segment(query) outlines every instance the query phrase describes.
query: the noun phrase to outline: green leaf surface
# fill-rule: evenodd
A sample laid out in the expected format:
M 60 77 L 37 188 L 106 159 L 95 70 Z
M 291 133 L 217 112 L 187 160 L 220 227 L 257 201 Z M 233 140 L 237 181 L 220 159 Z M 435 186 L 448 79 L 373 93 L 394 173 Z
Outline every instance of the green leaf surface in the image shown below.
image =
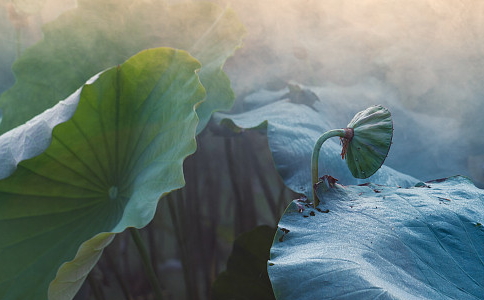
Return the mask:
M 221 273 L 214 282 L 212 291 L 213 295 L 212 300 L 250 300 L 254 299 L 263 300 L 271 300 L 275 299 L 267 271 L 267 262 L 269 258 L 269 253 L 276 228 L 263 225 L 240 235 L 234 242 L 232 251 L 227 264 L 227 270 Z
M 237 132 L 249 129 L 259 129 L 266 126 L 269 145 L 277 169 L 287 186 L 296 192 L 304 194 L 310 198 L 312 194 L 311 173 L 311 159 L 313 147 L 322 133 L 335 128 L 343 128 L 345 123 L 337 123 L 331 108 L 317 110 L 301 101 L 295 102 L 282 93 L 277 92 L 258 93 L 251 98 L 246 100 L 246 103 L 252 103 L 261 105 L 248 106 L 247 111 L 237 114 L 226 114 L 218 113 L 213 116 L 217 121 Z M 372 176 L 367 179 L 355 179 L 340 156 L 341 148 L 339 139 L 329 139 L 324 144 L 320 151 L 319 165 L 320 175 L 328 174 L 336 178 L 343 184 L 359 184 L 367 182 L 373 182 L 390 186 L 401 186 L 405 187 L 412 186 L 420 180 L 396 171 L 384 165 Z
M 13 66 L 16 82 L 14 86 L 0 97 L 0 108 L 3 112 L 3 121 L 0 127 L 0 132 L 5 132 L 21 124 L 70 95 L 93 75 L 114 65 L 120 64 L 136 53 L 144 49 L 164 46 L 187 50 L 202 63 L 200 78 L 207 91 L 207 99 L 197 109 L 200 120 L 197 131 L 203 130 L 213 111 L 229 109 L 232 105 L 234 97 L 229 81 L 222 69 L 226 59 L 240 46 L 245 30 L 233 11 L 207 2 L 196 2 L 170 5 L 162 1 L 114 0 L 79 0 L 77 8 L 66 12 L 57 19 L 44 27 L 44 39 L 32 47 L 26 50 Z
M 325 204 L 317 207 L 295 200 L 289 205 L 279 223 L 272 247 L 268 270 L 277 299 L 402 299 L 481 299 L 484 294 L 484 218 L 484 191 L 475 187 L 467 178 L 459 176 L 425 183 L 410 188 L 387 187 L 373 184 L 343 187 L 339 185 L 318 196 L 324 198 Z
M 73 299 L 82 284 L 90 272 L 92 268 L 100 258 L 105 247 L 107 247 L 114 238 L 116 234 L 114 233 L 101 233 L 86 241 L 80 246 L 75 258 L 71 261 L 64 263 L 58 271 L 55 279 L 50 283 L 48 291 L 48 299 L 53 300 Z
M 62 264 L 73 259 L 77 253 L 76 261 L 63 267 L 49 292 L 53 299 L 70 299 L 96 261 L 100 250 L 109 242 L 110 234 L 120 232 L 129 227 L 143 227 L 152 219 L 159 197 L 184 185 L 182 165 L 184 158 L 196 150 L 195 135 L 198 119 L 194 108 L 206 95 L 195 71 L 200 68 L 199 62 L 185 52 L 168 48 L 158 48 L 141 52 L 121 65 L 107 70 L 91 79 L 88 83 L 65 100 L 26 123 L 0 136 L 0 160 L 2 164 L 0 186 L 0 293 L 0 299 L 46 299 L 48 287 Z M 71 289 L 67 295 L 61 291 Z

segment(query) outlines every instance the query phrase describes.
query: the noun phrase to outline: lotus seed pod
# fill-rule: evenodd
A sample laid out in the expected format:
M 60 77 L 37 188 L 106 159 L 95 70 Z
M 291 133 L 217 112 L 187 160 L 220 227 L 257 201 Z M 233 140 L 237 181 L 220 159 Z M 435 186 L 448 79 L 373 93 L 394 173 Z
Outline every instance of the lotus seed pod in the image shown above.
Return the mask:
M 370 107 L 363 111 L 357 113 L 345 129 L 345 137 L 341 138 L 343 149 L 341 155 L 346 161 L 349 169 L 354 177 L 363 179 L 371 176 L 380 168 L 388 154 L 392 142 L 393 130 L 393 124 L 390 112 L 384 107 L 379 105 Z

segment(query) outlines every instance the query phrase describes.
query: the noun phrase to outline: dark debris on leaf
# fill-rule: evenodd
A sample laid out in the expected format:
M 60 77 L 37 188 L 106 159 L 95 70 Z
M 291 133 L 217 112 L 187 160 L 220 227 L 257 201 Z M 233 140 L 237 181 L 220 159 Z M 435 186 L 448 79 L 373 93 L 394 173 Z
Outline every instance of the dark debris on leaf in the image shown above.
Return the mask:
M 285 228 L 278 228 L 285 234 L 286 234 L 290 232 L 291 231 Z
M 335 178 L 329 175 L 325 175 L 319 178 L 320 181 L 324 181 L 328 183 L 328 186 L 332 188 L 336 186 L 335 185 L 338 180 L 338 179 Z
M 450 178 L 439 178 L 441 179 L 437 179 L 426 182 L 428 183 L 432 183 L 432 182 L 436 183 L 440 183 L 445 181 L 449 179 Z
M 279 238 L 279 242 L 283 242 L 285 237 L 290 231 L 289 229 L 279 227 L 277 228 L 283 232 L 283 233 L 281 237 Z

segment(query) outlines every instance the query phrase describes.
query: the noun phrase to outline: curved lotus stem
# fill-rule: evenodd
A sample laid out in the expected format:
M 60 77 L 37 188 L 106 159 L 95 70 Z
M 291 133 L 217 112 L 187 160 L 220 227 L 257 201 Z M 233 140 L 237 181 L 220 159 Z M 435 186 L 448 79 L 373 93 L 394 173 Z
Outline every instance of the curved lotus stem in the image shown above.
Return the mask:
M 317 141 L 313 149 L 311 165 L 312 171 L 312 187 L 313 203 L 315 207 L 319 204 L 319 200 L 316 194 L 315 189 L 319 179 L 318 171 L 319 167 L 319 156 L 321 147 L 324 142 L 329 138 L 338 136 L 341 138 L 345 137 L 346 133 L 344 129 L 335 129 L 326 132 L 321 135 Z
M 389 151 L 391 145 L 393 133 L 393 124 L 390 112 L 384 107 L 379 105 L 372 106 L 363 111 L 357 113 L 345 129 L 336 129 L 325 132 L 317 141 L 313 150 L 311 168 L 312 168 L 313 200 L 315 208 L 320 202 L 315 192 L 318 181 L 318 161 L 321 146 L 328 138 L 338 136 L 341 138 L 342 147 L 341 157 L 346 160 L 349 169 L 354 177 L 359 178 L 367 178 L 374 174 L 382 165 Z M 325 184 L 323 180 L 321 184 Z

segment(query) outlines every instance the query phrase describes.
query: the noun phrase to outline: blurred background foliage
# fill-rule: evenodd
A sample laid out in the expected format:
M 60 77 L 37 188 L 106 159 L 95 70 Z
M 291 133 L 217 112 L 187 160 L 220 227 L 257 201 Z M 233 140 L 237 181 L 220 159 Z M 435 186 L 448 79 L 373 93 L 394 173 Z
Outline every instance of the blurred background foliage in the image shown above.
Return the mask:
M 274 299 L 270 285 L 265 267 L 275 227 L 285 208 L 295 194 L 284 186 L 273 166 L 271 155 L 263 132 L 245 132 L 229 138 L 206 130 L 198 138 L 198 151 L 186 160 L 184 165 L 186 186 L 160 200 L 154 219 L 141 233 L 150 251 L 157 273 L 166 292 L 167 299 Z M 137 251 L 132 244 L 129 234 L 121 233 L 108 247 L 82 289 L 75 299 L 152 299 L 151 288 L 143 270 Z M 274 228 L 262 227 L 263 237 L 247 236 L 244 243 L 253 249 L 239 253 L 238 264 L 232 270 L 242 266 L 249 270 L 239 275 L 228 275 L 212 288 L 216 279 L 226 268 L 235 240 L 239 235 L 251 231 L 261 224 Z M 265 259 L 253 261 L 252 251 L 259 253 L 258 257 L 265 255 Z M 254 297 L 254 292 L 261 296 L 261 291 L 266 291 L 265 298 Z M 241 282 L 244 277 L 249 283 Z M 235 290 L 232 285 L 240 287 Z M 227 290 L 233 294 L 228 295 Z
M 245 111 L 244 98 L 261 89 L 276 91 L 285 88 L 289 80 L 334 91 L 329 97 L 341 97 L 342 105 L 350 101 L 357 104 L 359 95 L 395 98 L 399 106 L 415 115 L 421 122 L 414 124 L 395 124 L 395 130 L 422 132 L 420 141 L 402 138 L 401 144 L 411 150 L 412 156 L 389 158 L 388 162 L 399 170 L 424 180 L 459 174 L 470 176 L 477 186 L 484 187 L 484 127 L 482 115 L 484 111 L 484 35 L 484 3 L 479 0 L 452 1 L 414 0 L 385 1 L 381 0 L 354 1 L 350 0 L 245 1 L 227 0 L 214 0 L 220 7 L 233 9 L 247 29 L 243 46 L 226 63 L 224 69 L 230 78 L 236 97 L 233 112 Z M 186 187 L 160 200 L 155 219 L 142 231 L 168 299 L 210 299 L 222 290 L 212 290 L 217 277 L 226 269 L 236 238 L 260 225 L 275 226 L 285 207 L 296 195 L 285 187 L 274 167 L 264 130 L 231 133 L 212 122 L 198 137 L 198 151 L 185 162 Z M 75 0 L 0 0 L 0 94 L 15 84 L 12 65 L 29 47 L 43 39 L 43 27 L 77 6 Z M 108 248 L 75 299 L 154 299 L 137 254 L 128 236 L 122 233 Z M 188 14 L 177 29 L 182 36 L 191 19 Z M 225 299 L 254 299 L 234 289 L 235 294 Z M 129 13 L 130 6 L 112 10 L 120 14 Z M 138 0 L 137 6 L 162 0 Z M 197 1 L 170 0 L 162 3 L 201 2 Z M 424 170 L 418 166 L 424 160 L 430 167 Z M 119 31 L 120 42 L 127 33 Z M 449 125 L 440 129 L 443 119 Z M 235 245 L 233 256 L 240 252 Z M 145 27 L 149 34 L 153 28 Z

